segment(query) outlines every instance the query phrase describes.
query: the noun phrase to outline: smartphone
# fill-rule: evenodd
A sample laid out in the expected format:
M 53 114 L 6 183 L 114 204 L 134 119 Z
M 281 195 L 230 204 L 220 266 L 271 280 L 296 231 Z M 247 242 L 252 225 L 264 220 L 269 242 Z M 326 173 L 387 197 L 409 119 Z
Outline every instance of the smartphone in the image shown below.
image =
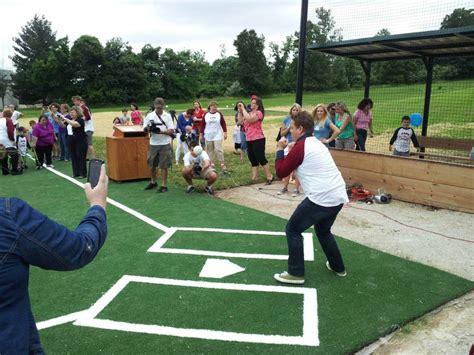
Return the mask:
M 103 160 L 95 159 L 91 159 L 89 162 L 89 166 L 87 178 L 87 182 L 91 183 L 90 184 L 93 189 L 98 183 L 100 177 L 101 167 L 104 162 Z

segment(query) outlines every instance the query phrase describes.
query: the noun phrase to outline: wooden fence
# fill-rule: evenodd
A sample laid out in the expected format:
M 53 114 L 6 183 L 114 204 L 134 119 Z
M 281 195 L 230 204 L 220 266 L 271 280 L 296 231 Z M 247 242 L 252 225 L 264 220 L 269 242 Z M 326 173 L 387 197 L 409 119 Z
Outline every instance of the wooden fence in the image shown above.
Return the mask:
M 417 159 L 373 154 L 354 151 L 340 151 L 332 149 L 331 153 L 345 180 L 347 185 L 351 185 L 356 182 L 361 183 L 367 190 L 374 191 L 382 187 L 396 199 L 408 202 L 465 212 L 474 213 L 474 167 L 467 167 Z

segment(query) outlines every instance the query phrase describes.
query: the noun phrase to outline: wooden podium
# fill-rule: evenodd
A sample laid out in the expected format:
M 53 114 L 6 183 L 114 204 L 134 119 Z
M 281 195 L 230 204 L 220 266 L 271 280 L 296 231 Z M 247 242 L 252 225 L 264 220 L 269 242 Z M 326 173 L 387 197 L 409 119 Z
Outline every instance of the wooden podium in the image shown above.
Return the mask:
M 107 162 L 108 168 L 108 174 L 110 178 L 116 181 L 120 181 L 150 178 L 150 172 L 146 162 L 149 139 L 148 134 L 144 132 L 142 126 L 137 125 L 133 126 L 129 125 L 114 125 L 114 135 L 106 137 Z

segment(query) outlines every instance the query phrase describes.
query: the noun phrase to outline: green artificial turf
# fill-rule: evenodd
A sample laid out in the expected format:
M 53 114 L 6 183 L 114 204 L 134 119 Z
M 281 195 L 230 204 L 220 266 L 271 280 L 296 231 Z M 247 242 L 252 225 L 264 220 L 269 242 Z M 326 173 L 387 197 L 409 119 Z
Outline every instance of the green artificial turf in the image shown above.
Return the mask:
M 472 282 L 436 269 L 374 250 L 341 238 L 337 238 L 349 275 L 341 279 L 326 269 L 324 255 L 315 239 L 315 262 L 306 262 L 306 288 L 317 288 L 320 346 L 315 347 L 206 340 L 99 329 L 65 324 L 40 331 L 43 344 L 49 354 L 80 353 L 181 353 L 185 352 L 216 353 L 347 353 L 358 349 L 392 330 L 473 288 Z M 87 309 L 124 275 L 144 276 L 183 280 L 203 281 L 199 274 L 206 260 L 206 256 L 147 253 L 148 248 L 164 233 L 109 204 L 107 213 L 109 230 L 108 239 L 95 261 L 83 269 L 71 272 L 47 271 L 32 267 L 30 275 L 30 293 L 33 312 L 38 322 Z M 269 334 L 301 335 L 302 295 L 202 289 L 183 287 L 131 283 L 99 314 L 98 318 L 149 324 Z M 167 226 L 198 227 L 284 231 L 285 220 L 202 194 L 186 195 L 181 188 L 171 185 L 168 194 L 143 191 L 144 181 L 119 184 L 110 183 L 108 196 Z M 71 183 L 45 170 L 39 171 L 29 169 L 21 176 L 0 177 L 0 195 L 20 197 L 55 220 L 75 229 L 88 208 L 83 191 Z M 182 247 L 200 249 L 211 247 L 215 250 L 243 252 L 239 249 L 278 253 L 286 251 L 286 241 L 283 237 L 230 235 L 212 236 L 214 243 L 209 244 L 204 233 L 196 233 L 194 238 L 179 230 L 176 239 L 172 238 L 167 243 L 182 243 Z M 280 286 L 272 279 L 273 273 L 286 270 L 286 261 L 228 258 L 246 270 L 216 282 Z M 58 162 L 58 168 L 70 174 L 70 165 Z

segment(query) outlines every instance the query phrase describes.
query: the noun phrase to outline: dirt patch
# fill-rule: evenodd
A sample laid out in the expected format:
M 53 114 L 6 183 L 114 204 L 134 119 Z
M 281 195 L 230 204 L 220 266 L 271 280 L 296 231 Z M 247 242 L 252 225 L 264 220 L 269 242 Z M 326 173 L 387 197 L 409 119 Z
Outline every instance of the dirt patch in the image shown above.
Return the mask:
M 474 218 L 471 214 L 439 209 L 430 209 L 423 206 L 396 201 L 386 205 L 371 205 L 352 203 L 345 206 L 339 215 L 333 229 L 335 234 L 375 249 L 437 268 L 470 280 L 474 280 L 473 242 Z M 441 353 L 467 353 L 474 337 L 472 322 L 474 310 L 474 291 L 410 324 L 400 330 L 362 350 L 360 354 L 419 353 L 426 354 L 435 351 Z M 260 184 L 221 191 L 217 192 L 217 197 L 281 217 L 287 220 L 304 197 L 293 198 L 289 195 L 277 196 L 277 192 L 281 187 L 280 182 L 270 186 Z

